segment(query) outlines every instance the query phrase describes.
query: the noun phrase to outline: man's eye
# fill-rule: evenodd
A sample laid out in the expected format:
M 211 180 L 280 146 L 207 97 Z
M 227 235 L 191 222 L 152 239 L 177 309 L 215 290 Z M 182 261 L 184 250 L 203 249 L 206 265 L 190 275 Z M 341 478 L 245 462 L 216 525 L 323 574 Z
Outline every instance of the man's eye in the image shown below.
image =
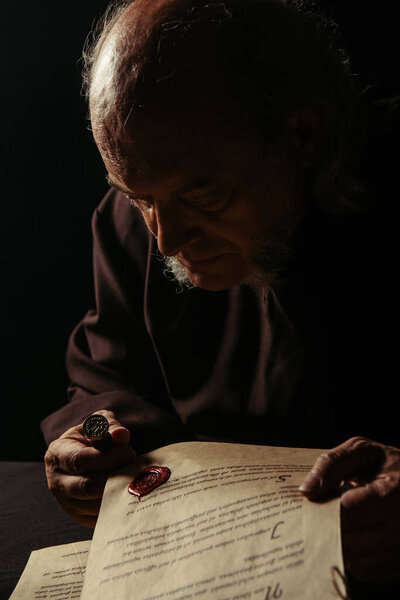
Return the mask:
M 229 198 L 228 192 L 224 191 L 216 191 L 205 194 L 201 196 L 194 197 L 189 197 L 183 198 L 187 203 L 201 210 L 210 211 L 216 211 L 221 210 L 225 207 L 228 202 Z

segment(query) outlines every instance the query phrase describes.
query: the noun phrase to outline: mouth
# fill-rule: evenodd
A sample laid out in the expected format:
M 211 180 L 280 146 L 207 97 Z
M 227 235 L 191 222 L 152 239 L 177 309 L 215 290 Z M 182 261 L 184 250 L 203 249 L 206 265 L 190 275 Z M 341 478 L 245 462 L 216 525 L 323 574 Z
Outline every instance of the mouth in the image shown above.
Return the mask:
M 223 253 L 225 254 L 221 254 L 208 257 L 192 257 L 188 258 L 188 257 L 179 256 L 179 260 L 184 266 L 190 270 L 196 270 L 209 267 L 216 263 L 222 258 L 226 257 L 228 253 Z

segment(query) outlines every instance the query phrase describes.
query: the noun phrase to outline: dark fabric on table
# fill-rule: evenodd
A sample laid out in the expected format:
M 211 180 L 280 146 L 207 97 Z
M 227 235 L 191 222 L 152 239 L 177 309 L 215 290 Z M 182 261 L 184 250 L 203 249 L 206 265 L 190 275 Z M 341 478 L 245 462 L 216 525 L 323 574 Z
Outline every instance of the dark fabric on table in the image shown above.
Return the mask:
M 111 190 L 95 213 L 93 221 L 96 308 L 88 312 L 71 336 L 66 362 L 71 381 L 68 404 L 48 417 L 42 424 L 47 443 L 98 408 L 111 408 L 132 432 L 132 445 L 140 452 L 177 441 L 195 439 L 328 448 L 354 435 L 363 435 L 388 444 L 399 445 L 397 422 L 392 417 L 394 406 L 393 391 L 397 389 L 397 354 L 392 341 L 399 339 L 399 291 L 386 267 L 378 263 L 369 239 L 363 239 L 362 223 L 357 217 L 329 215 L 311 207 L 298 231 L 294 256 L 280 283 L 272 289 L 254 289 L 241 285 L 222 292 L 210 292 L 197 288 L 180 290 L 176 282 L 163 275 L 165 267 L 138 211 L 120 194 Z
M 0 505 L 0 600 L 7 600 L 13 591 L 30 555 L 31 551 L 50 546 L 90 539 L 92 535 L 92 530 L 78 525 L 67 516 L 59 506 L 48 491 L 43 463 L 33 463 L 1 462 L 0 467 L 0 480 L 1 484 Z

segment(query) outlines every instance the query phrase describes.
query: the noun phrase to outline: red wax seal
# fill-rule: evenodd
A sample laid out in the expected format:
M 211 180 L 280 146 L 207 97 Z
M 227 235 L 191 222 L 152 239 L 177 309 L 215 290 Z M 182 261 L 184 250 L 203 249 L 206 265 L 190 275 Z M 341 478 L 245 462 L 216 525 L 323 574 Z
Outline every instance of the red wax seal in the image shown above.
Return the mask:
M 146 495 L 164 483 L 169 479 L 171 472 L 168 467 L 150 466 L 141 470 L 131 482 L 128 487 L 129 493 L 135 496 L 140 500 L 141 497 Z

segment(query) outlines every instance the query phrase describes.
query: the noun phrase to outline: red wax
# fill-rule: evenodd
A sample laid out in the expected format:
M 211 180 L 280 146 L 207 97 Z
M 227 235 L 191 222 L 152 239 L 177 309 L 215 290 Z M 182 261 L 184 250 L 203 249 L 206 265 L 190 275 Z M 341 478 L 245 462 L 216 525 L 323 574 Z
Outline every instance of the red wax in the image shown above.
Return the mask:
M 141 497 L 146 495 L 164 483 L 169 479 L 171 472 L 168 467 L 150 466 L 141 470 L 131 482 L 128 487 L 129 493 L 135 496 L 140 500 Z

